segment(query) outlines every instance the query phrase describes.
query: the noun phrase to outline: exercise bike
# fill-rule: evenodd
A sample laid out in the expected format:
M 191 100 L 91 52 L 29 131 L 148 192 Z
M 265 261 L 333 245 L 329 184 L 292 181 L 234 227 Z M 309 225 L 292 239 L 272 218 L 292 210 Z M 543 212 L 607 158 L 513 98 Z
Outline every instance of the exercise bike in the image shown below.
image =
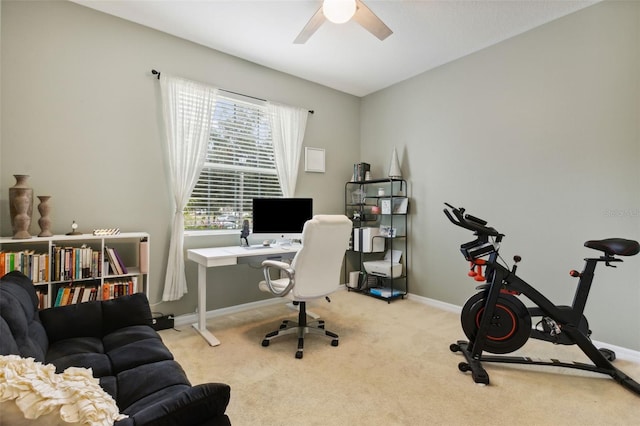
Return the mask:
M 461 340 L 449 346 L 452 352 L 461 352 L 467 361 L 458 364 L 459 371 L 470 372 L 475 383 L 489 385 L 489 376 L 481 363 L 488 362 L 553 366 L 584 370 L 609 375 L 624 387 L 640 396 L 640 384 L 612 365 L 616 354 L 608 349 L 599 349 L 591 342 L 588 322 L 583 313 L 593 279 L 594 271 L 598 262 L 614 268 L 614 263 L 623 261 L 615 256 L 632 256 L 640 252 L 640 244 L 636 241 L 618 238 L 586 241 L 584 246 L 602 252 L 600 257 L 586 258 L 583 272 L 571 271 L 570 275 L 579 279 L 572 306 L 557 306 L 530 285 L 516 275 L 517 265 L 521 258 L 515 255 L 512 270 L 498 262 L 500 244 L 504 236 L 481 219 L 465 213 L 465 208 L 456 208 L 445 202 L 444 213 L 453 224 L 474 232 L 476 239 L 461 245 L 460 250 L 470 265 L 469 275 L 482 284 L 476 288 L 480 291 L 467 300 L 461 311 L 461 324 L 468 341 Z M 516 351 L 524 345 L 529 337 L 562 345 L 577 345 L 594 364 L 553 360 L 538 360 L 527 357 L 502 355 Z M 523 295 L 537 306 L 527 308 L 520 299 L 519 295 Z M 539 319 L 533 328 L 532 318 Z M 485 351 L 497 355 L 483 355 Z

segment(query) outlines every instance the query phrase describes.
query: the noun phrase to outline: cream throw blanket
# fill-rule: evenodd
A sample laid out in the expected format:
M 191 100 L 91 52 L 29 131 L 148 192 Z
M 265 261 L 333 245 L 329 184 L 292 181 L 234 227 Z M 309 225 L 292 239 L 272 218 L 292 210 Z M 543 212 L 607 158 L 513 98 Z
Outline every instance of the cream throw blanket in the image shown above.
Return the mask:
M 0 424 L 12 425 L 35 424 L 28 420 L 39 419 L 38 423 L 50 425 L 74 423 L 80 425 L 111 425 L 116 421 L 127 417 L 120 414 L 113 398 L 100 387 L 98 379 L 94 378 L 90 369 L 71 367 L 60 374 L 55 374 L 55 366 L 35 362 L 33 358 L 24 358 L 14 355 L 0 356 Z M 19 409 L 21 413 L 16 412 L 14 405 Z M 17 414 L 11 418 L 8 417 Z

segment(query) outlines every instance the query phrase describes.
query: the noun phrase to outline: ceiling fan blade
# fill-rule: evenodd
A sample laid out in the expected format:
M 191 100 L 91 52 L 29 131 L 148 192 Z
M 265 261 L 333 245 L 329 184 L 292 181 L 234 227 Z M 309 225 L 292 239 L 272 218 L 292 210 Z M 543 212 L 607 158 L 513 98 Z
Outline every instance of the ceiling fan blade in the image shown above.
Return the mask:
M 394 32 L 381 20 L 360 0 L 356 0 L 357 9 L 353 17 L 354 20 L 375 36 L 381 40 L 385 39 Z
M 293 43 L 296 44 L 304 44 L 317 30 L 326 20 L 322 10 L 322 5 L 315 13 L 308 22 L 296 38 Z

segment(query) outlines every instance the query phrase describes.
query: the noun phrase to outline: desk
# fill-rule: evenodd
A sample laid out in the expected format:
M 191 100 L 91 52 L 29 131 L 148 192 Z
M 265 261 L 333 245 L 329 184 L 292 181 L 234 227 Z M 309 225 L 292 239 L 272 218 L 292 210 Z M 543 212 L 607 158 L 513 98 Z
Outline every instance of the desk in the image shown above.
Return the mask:
M 206 327 L 206 298 L 207 268 L 212 267 L 234 265 L 251 261 L 257 262 L 269 258 L 279 259 L 285 257 L 293 257 L 301 247 L 300 243 L 290 245 L 281 245 L 269 247 L 249 248 L 236 246 L 194 249 L 187 250 L 187 257 L 198 264 L 198 302 L 197 323 L 192 325 L 200 335 L 212 346 L 218 346 L 220 342 Z M 282 256 L 287 253 L 291 256 Z

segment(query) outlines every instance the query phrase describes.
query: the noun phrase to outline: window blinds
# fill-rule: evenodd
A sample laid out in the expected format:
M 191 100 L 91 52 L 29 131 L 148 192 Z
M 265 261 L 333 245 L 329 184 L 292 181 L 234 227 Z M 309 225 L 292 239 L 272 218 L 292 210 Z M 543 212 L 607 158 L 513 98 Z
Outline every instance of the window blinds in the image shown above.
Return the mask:
M 216 103 L 204 168 L 192 193 L 191 198 L 185 209 L 185 229 L 240 229 L 245 218 L 251 221 L 252 199 L 258 197 L 281 197 L 282 195 L 276 169 L 270 125 L 265 106 L 221 95 Z

